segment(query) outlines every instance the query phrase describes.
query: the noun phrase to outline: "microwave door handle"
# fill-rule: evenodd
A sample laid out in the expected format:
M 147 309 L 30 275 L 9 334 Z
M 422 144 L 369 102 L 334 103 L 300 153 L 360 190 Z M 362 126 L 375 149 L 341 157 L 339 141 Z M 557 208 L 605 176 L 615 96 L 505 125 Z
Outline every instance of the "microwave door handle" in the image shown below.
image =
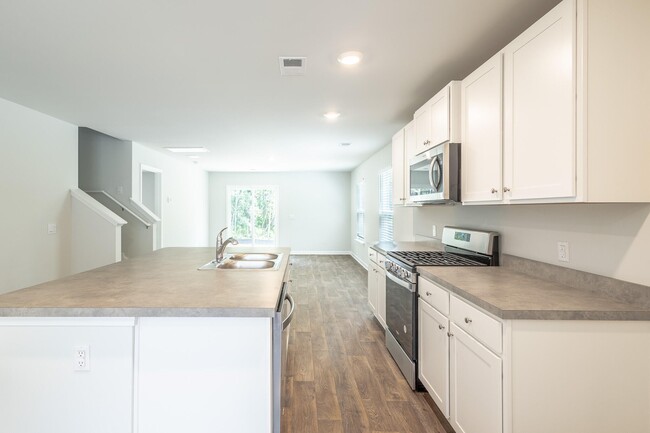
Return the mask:
M 433 190 L 437 191 L 440 184 L 439 180 L 437 184 L 434 182 L 433 175 L 433 171 L 434 165 L 438 164 L 438 166 L 440 166 L 439 157 L 437 154 L 432 160 L 429 167 L 429 179 L 430 185 L 435 189 Z

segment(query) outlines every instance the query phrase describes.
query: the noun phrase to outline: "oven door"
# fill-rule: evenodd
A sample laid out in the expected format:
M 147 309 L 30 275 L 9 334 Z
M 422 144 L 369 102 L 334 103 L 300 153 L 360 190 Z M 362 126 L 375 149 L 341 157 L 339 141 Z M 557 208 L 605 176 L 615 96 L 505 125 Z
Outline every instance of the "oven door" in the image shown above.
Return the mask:
M 388 330 L 398 343 L 410 360 L 415 361 L 417 354 L 416 346 L 417 342 L 416 333 L 416 323 L 417 293 L 416 284 L 400 279 L 389 271 L 386 271 L 386 321 Z

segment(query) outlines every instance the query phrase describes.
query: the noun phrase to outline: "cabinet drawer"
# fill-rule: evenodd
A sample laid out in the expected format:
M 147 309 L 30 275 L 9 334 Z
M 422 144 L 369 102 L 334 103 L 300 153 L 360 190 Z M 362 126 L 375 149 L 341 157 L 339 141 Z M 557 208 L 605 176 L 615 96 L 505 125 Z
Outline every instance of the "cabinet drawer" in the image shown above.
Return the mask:
M 425 279 L 418 277 L 418 292 L 421 298 L 430 305 L 434 307 L 443 314 L 447 316 L 449 315 L 450 296 L 448 291 Z
M 382 271 L 385 270 L 385 261 L 386 259 L 384 255 L 380 253 L 377 253 L 376 256 L 376 260 L 379 267 Z
M 450 302 L 450 320 L 457 324 L 461 328 L 481 342 L 489 348 L 499 354 L 502 352 L 502 326 L 501 322 L 491 317 L 464 301 L 452 295 Z
M 368 256 L 369 260 L 376 263 L 377 261 L 377 254 L 376 250 L 372 249 L 373 248 L 368 248 Z

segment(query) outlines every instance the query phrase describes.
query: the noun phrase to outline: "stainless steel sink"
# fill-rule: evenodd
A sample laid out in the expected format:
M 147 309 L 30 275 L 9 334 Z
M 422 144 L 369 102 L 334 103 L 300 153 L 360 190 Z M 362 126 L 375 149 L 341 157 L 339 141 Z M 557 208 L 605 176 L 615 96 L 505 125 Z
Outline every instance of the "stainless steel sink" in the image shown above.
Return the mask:
M 244 261 L 262 261 L 275 260 L 278 258 L 278 254 L 262 253 L 236 253 L 238 254 L 233 254 L 227 257 L 227 258 L 231 260 Z
M 282 254 L 264 253 L 236 253 L 234 254 L 227 254 L 221 262 L 214 260 L 198 268 L 200 270 L 277 270 L 280 266 L 282 258 Z
M 216 265 L 216 269 L 249 269 L 253 270 L 262 269 L 270 269 L 275 266 L 275 262 L 266 260 L 232 260 L 228 259 Z

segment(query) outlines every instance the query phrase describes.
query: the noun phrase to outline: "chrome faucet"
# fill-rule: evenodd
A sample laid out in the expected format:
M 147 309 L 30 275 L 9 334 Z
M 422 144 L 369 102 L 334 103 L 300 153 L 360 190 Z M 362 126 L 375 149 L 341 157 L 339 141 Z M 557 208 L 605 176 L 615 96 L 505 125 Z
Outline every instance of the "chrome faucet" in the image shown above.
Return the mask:
M 224 241 L 223 238 L 223 233 L 229 228 L 226 227 L 220 231 L 217 236 L 216 245 L 216 263 L 220 263 L 223 259 L 224 253 L 226 246 L 230 244 L 234 245 L 238 245 L 238 241 L 234 237 L 230 237 Z

